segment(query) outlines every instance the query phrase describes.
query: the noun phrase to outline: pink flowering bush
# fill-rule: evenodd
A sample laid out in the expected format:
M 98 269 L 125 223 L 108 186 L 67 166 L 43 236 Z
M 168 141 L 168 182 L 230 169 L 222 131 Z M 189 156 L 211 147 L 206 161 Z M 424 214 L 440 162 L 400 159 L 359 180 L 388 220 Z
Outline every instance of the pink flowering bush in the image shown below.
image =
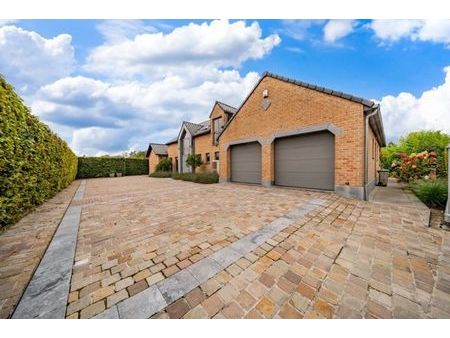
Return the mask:
M 434 151 L 429 152 L 425 151 L 419 153 L 413 153 L 409 155 L 402 153 L 397 154 L 397 159 L 393 161 L 391 167 L 391 171 L 404 182 L 409 182 L 413 180 L 422 179 L 428 179 L 430 175 L 435 176 L 436 167 L 437 161 L 437 157 Z

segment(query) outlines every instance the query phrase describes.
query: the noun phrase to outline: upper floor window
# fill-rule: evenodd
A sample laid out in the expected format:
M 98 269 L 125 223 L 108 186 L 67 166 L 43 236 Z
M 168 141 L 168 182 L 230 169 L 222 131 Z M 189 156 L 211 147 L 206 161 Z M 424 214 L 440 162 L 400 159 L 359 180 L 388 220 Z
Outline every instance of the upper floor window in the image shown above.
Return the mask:
M 216 118 L 213 120 L 213 124 L 214 140 L 214 144 L 218 143 L 217 142 L 217 139 L 222 129 L 223 124 L 222 119 L 223 118 Z
M 208 163 L 210 162 L 210 153 L 206 153 L 205 156 L 205 162 Z
M 215 152 L 215 160 L 219 160 L 219 152 L 217 152 L 219 151 Z

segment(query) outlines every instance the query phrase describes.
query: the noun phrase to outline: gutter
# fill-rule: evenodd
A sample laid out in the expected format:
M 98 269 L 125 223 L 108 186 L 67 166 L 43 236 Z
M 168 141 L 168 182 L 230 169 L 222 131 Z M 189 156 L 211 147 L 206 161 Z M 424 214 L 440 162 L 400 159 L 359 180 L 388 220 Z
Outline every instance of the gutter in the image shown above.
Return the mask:
M 368 200 L 367 188 L 368 180 L 368 134 L 369 122 L 369 118 L 377 114 L 379 109 L 379 105 L 375 105 L 372 109 L 372 112 L 368 114 L 365 116 L 364 129 L 364 200 Z

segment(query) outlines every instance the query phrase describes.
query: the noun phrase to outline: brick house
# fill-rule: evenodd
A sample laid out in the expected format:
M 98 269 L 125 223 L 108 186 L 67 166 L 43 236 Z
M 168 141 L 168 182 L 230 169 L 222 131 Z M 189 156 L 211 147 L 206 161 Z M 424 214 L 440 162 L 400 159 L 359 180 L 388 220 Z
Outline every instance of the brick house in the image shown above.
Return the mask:
M 195 123 L 184 121 L 181 126 L 178 136 L 164 144 L 160 144 L 150 143 L 146 156 L 149 160 L 149 169 L 150 173 L 154 172 L 157 164 L 162 158 L 167 157 L 171 159 L 173 171 L 182 172 L 191 172 L 191 168 L 185 164 L 188 154 L 198 154 L 201 156 L 203 163 L 200 167 L 196 169 L 196 172 L 208 172 L 214 170 L 218 170 L 219 156 L 220 155 L 217 138 L 224 126 L 231 118 L 237 110 L 237 109 L 224 103 L 216 101 L 209 116 L 209 119 L 200 123 Z
M 168 156 L 176 159 L 178 171 L 190 170 L 177 160 L 189 152 L 201 154 L 204 162 L 209 153 L 210 160 L 200 171 L 215 170 L 211 163 L 211 154 L 217 154 L 215 166 L 219 173 L 221 182 L 235 182 L 261 184 L 265 186 L 276 185 L 333 191 L 342 195 L 366 199 L 377 182 L 377 171 L 380 167 L 380 148 L 386 144 L 379 106 L 368 100 L 325 88 L 290 79 L 269 73 L 265 73 L 238 109 L 216 102 L 208 120 L 199 124 L 183 122 L 178 138 L 166 144 Z M 150 147 L 148 153 L 151 169 L 152 155 Z

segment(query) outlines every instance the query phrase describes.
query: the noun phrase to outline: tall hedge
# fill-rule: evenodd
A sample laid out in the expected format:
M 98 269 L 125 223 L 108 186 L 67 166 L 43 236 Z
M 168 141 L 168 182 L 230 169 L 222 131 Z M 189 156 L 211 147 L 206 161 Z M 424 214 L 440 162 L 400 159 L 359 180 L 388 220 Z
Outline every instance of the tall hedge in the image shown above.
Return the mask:
M 146 159 L 123 158 L 107 157 L 78 157 L 78 169 L 77 178 L 107 177 L 111 174 L 120 173 L 127 176 L 132 175 L 139 175 L 148 174 L 149 170 L 148 165 L 148 160 Z
M 48 126 L 38 120 L 25 105 L 22 100 L 15 92 L 13 87 L 0 75 L 0 227 L 14 223 L 33 207 L 42 203 L 70 184 L 75 178 L 77 170 L 77 158 L 64 141 L 51 131 Z

